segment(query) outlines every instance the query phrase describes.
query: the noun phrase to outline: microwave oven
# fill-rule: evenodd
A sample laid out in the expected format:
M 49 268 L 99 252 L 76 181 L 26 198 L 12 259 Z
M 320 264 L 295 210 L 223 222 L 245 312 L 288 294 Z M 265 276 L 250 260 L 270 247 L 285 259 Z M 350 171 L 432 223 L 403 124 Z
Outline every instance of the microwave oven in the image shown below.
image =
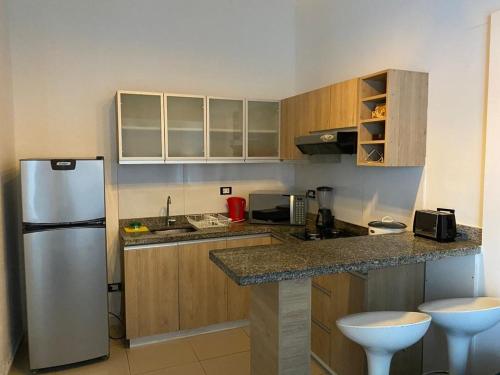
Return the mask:
M 307 213 L 307 199 L 305 194 L 299 193 L 268 191 L 257 191 L 249 194 L 249 219 L 250 223 L 262 224 L 291 225 L 305 225 Z

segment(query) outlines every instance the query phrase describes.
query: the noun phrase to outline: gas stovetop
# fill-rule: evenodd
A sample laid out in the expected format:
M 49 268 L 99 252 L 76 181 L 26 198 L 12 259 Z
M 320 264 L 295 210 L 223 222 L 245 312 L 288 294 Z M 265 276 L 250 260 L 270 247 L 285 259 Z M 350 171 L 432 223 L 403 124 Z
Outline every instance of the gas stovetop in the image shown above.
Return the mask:
M 311 231 L 306 229 L 306 230 L 299 232 L 291 233 L 291 235 L 297 238 L 305 241 L 309 241 L 329 239 L 352 237 L 356 236 L 356 234 L 351 233 L 341 230 L 336 229 L 332 229 L 331 233 L 325 234 Z

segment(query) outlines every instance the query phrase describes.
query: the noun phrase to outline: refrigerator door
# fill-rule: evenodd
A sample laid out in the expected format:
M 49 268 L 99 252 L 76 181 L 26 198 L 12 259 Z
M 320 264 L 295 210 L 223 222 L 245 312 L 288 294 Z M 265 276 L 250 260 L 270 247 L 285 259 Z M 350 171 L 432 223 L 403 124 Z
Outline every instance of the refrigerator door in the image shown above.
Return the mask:
M 31 369 L 38 369 L 63 365 L 82 361 L 108 355 L 108 320 L 105 228 L 65 228 L 24 234 L 25 254 L 25 267 L 29 356 Z
M 21 160 L 22 211 L 24 223 L 61 223 L 80 222 L 105 217 L 104 186 L 104 173 L 103 160 L 64 159 L 66 160 Z

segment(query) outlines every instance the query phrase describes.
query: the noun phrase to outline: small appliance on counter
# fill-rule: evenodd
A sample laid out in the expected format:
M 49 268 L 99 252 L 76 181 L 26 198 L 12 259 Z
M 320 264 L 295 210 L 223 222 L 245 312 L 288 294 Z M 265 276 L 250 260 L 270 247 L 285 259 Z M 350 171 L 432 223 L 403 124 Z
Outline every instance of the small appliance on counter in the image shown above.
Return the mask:
M 326 186 L 322 186 L 316 188 L 316 194 L 318 201 L 319 208 L 318 209 L 318 213 L 316 219 L 316 227 L 319 234 L 322 238 L 331 238 L 334 224 L 334 217 L 332 213 L 332 209 L 333 188 Z
M 251 223 L 262 224 L 300 225 L 306 225 L 307 207 L 307 199 L 305 193 L 299 193 L 275 191 L 255 191 L 250 194 L 249 199 L 249 218 Z
M 396 222 L 393 218 L 389 216 L 385 216 L 379 221 L 373 221 L 368 223 L 369 235 L 393 234 L 398 233 L 402 233 L 406 231 L 407 225 L 401 222 Z
M 416 210 L 413 225 L 413 231 L 415 235 L 435 240 L 441 242 L 450 242 L 454 241 L 457 235 L 455 213 L 455 209 L 437 208 L 437 210 Z
M 232 222 L 241 222 L 245 221 L 245 213 L 246 201 L 244 198 L 240 197 L 229 197 L 231 198 L 227 198 L 227 202 L 229 214 L 229 216 Z

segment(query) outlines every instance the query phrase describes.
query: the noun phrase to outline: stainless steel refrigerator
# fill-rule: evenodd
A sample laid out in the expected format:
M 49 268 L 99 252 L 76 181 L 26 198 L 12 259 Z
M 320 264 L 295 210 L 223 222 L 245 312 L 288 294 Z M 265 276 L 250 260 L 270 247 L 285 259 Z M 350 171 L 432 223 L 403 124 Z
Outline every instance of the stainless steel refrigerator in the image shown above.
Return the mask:
M 30 366 L 32 370 L 65 365 L 109 355 L 105 213 L 104 178 L 103 157 L 91 159 L 20 160 L 22 196 L 22 209 L 29 357 Z

